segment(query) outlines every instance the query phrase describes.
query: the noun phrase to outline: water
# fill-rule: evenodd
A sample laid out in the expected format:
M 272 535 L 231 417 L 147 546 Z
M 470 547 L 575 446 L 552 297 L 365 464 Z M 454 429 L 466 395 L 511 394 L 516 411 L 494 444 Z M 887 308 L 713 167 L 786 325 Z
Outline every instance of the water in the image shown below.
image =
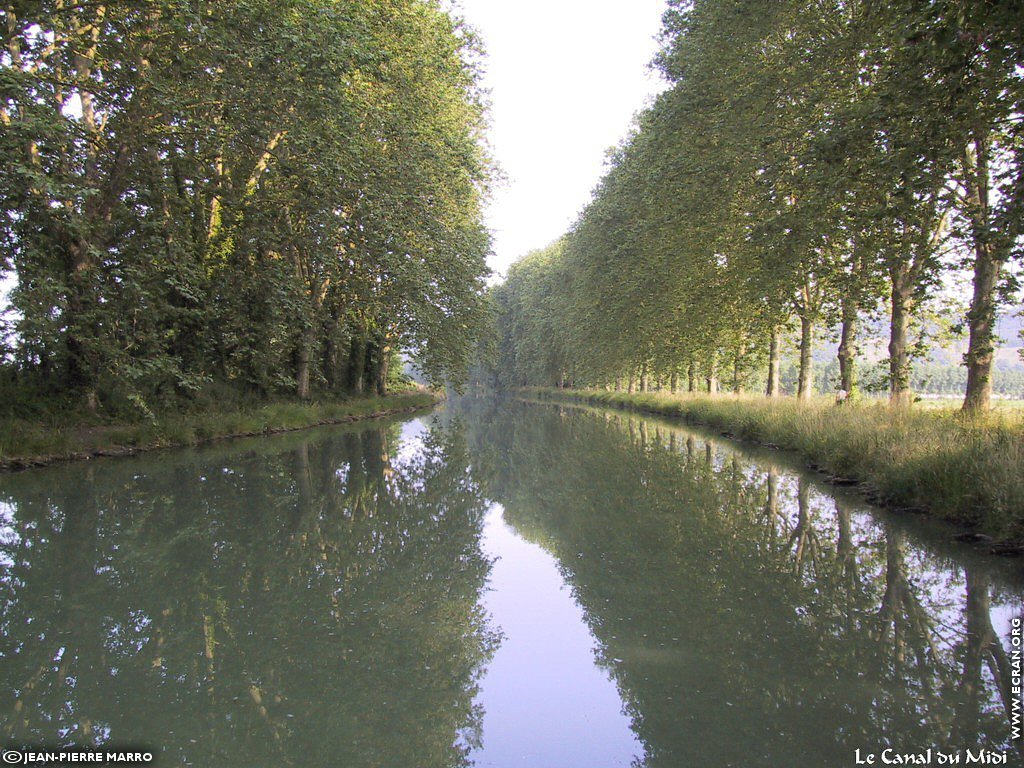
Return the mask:
M 145 747 L 157 753 L 156 765 L 235 766 L 846 766 L 865 754 L 938 752 L 1022 762 L 1010 736 L 1011 622 L 1023 612 L 1019 564 L 986 557 L 951 541 L 948 529 L 869 509 L 856 496 L 823 485 L 781 457 L 658 420 L 584 409 L 477 399 L 422 418 L 322 429 L 205 448 L 75 464 L 0 477 L 0 717 L 6 745 Z

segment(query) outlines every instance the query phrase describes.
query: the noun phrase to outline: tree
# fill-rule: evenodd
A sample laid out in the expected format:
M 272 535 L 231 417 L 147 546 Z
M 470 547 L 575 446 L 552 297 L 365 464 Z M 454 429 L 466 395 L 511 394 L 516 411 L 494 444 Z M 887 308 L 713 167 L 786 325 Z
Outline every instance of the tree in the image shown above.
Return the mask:
M 479 50 L 473 34 L 428 0 L 382 0 L 365 3 L 306 0 L 198 5 L 180 2 L 85 4 L 51 1 L 6 6 L 0 87 L 0 154 L 10 171 L 0 183 L 6 244 L 1 261 L 15 270 L 19 374 L 80 399 L 89 409 L 129 407 L 143 413 L 196 396 L 211 384 L 268 394 L 291 391 L 304 399 L 323 387 L 383 392 L 391 358 L 400 348 L 416 351 L 433 378 L 458 377 L 485 322 L 483 288 L 489 239 L 480 215 L 491 171 L 480 141 L 484 116 L 475 63 Z

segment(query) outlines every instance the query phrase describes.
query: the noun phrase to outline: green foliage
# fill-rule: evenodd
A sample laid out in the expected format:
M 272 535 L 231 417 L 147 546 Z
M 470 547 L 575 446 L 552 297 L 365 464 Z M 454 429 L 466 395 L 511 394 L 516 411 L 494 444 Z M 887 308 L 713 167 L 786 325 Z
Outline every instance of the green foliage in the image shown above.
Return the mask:
M 530 382 L 544 382 L 551 385 L 561 384 L 571 364 L 566 337 L 570 331 L 565 324 L 563 297 L 568 292 L 566 282 L 570 277 L 563 258 L 564 241 L 560 240 L 545 248 L 532 252 L 511 268 L 507 280 L 494 291 L 496 319 L 507 331 L 498 350 L 497 369 L 503 377 L 503 386 L 520 386 Z
M 944 275 L 968 262 L 975 273 L 974 300 L 963 322 L 970 327 L 968 404 L 975 379 L 991 383 L 992 320 L 999 302 L 1015 296 L 1008 264 L 1020 230 L 1006 215 L 1019 207 L 1024 169 L 1019 117 L 1024 106 L 1021 42 L 1006 11 L 995 4 L 946 0 L 932 4 L 738 0 L 670 1 L 657 63 L 672 86 L 638 117 L 633 134 L 610 154 L 607 172 L 570 232 L 556 245 L 527 257 L 495 292 L 499 330 L 497 377 L 502 384 L 574 384 L 634 389 L 700 379 L 707 388 L 749 389 L 767 358 L 771 341 L 799 326 L 801 359 L 797 387 L 803 397 L 822 384 L 810 351 L 824 330 L 843 325 L 844 388 L 854 391 L 858 325 L 884 309 L 889 315 L 889 368 L 886 379 L 893 402 L 908 403 L 915 383 L 913 331 L 939 304 Z
M 480 142 L 484 115 L 475 66 L 478 50 L 473 36 L 430 0 L 384 0 L 358 3 L 327 0 L 202 4 L 165 0 L 147 4 L 12 4 L 4 10 L 5 47 L 0 59 L 0 156 L 3 162 L 0 268 L 13 269 L 15 321 L 9 353 L 25 386 L 45 381 L 51 392 L 71 395 L 110 412 L 146 417 L 196 397 L 214 381 L 258 395 L 386 391 L 391 353 L 412 349 L 433 378 L 459 375 L 486 316 L 483 289 L 489 240 L 480 215 L 491 172 Z

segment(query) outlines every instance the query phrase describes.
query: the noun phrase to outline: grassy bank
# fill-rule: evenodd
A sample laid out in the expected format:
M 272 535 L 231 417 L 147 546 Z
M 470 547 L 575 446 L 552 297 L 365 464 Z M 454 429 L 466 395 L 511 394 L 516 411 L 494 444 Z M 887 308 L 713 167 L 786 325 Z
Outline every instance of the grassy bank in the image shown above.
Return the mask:
M 982 419 L 968 420 L 953 410 L 927 409 L 893 410 L 883 403 L 859 403 L 836 406 L 825 398 L 803 405 L 790 398 L 774 401 L 755 396 L 705 395 L 629 394 L 619 392 L 531 389 L 532 395 L 646 411 L 712 427 L 730 436 L 798 452 L 811 466 L 839 480 L 859 483 L 872 500 L 888 506 L 924 512 L 974 529 L 992 538 L 1019 545 L 1024 543 L 1024 414 L 1020 410 L 994 413 Z
M 284 402 L 226 410 L 207 410 L 195 413 L 166 415 L 145 422 L 101 424 L 79 423 L 50 423 L 13 418 L 0 421 L 0 469 L 16 469 L 96 456 L 120 455 L 166 447 L 194 445 L 219 439 L 275 433 L 400 413 L 429 407 L 437 402 L 437 396 L 428 392 L 411 392 L 387 396 L 312 403 Z

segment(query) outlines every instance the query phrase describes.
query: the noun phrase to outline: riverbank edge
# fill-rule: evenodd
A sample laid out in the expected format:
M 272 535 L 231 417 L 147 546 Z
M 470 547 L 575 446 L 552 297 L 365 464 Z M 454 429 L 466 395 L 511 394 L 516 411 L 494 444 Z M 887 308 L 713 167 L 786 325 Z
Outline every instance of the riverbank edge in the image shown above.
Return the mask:
M 239 409 L 173 416 L 152 422 L 126 422 L 99 426 L 69 425 L 56 430 L 33 424 L 33 440 L 40 441 L 40 433 L 50 436 L 53 449 L 18 450 L 17 445 L 0 453 L 0 472 L 8 472 L 103 457 L 127 456 L 170 448 L 197 446 L 225 440 L 292 432 L 321 426 L 348 423 L 416 412 L 431 408 L 444 398 L 433 391 L 415 391 L 382 396 L 309 403 L 269 403 L 249 409 Z
M 547 400 L 571 402 L 643 412 L 714 429 L 725 437 L 795 453 L 831 484 L 856 487 L 870 503 L 898 512 L 909 512 L 947 521 L 963 530 L 956 538 L 982 546 L 995 555 L 1024 555 L 1024 432 L 1017 423 L 966 424 L 953 414 L 917 411 L 895 411 L 883 405 L 800 405 L 791 399 L 743 398 L 727 395 L 673 395 L 525 387 L 519 392 Z

